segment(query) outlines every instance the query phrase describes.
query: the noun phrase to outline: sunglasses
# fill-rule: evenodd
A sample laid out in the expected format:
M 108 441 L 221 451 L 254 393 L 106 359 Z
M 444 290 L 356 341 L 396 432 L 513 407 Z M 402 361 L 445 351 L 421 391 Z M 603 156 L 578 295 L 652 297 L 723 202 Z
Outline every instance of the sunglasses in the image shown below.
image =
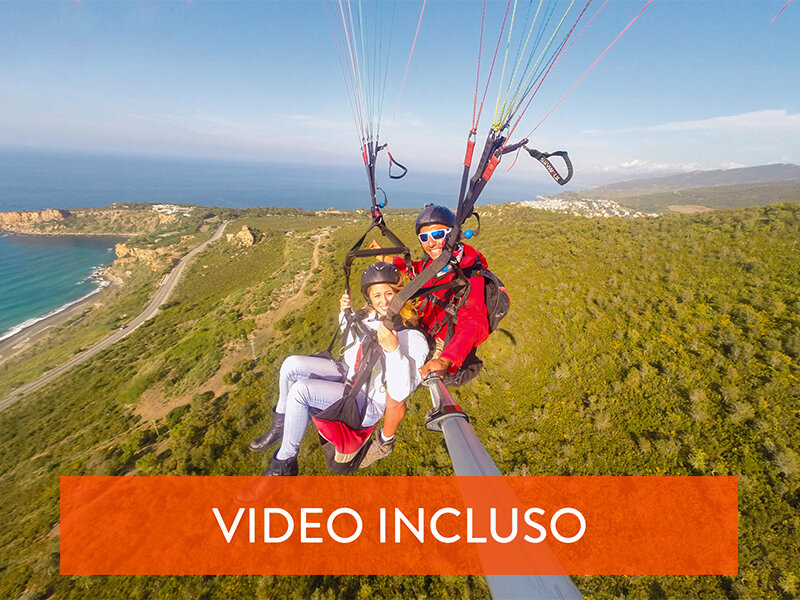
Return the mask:
M 441 229 L 432 231 L 427 233 L 419 233 L 418 237 L 421 243 L 427 243 L 430 235 L 431 240 L 437 241 L 441 241 L 451 232 L 451 228 Z

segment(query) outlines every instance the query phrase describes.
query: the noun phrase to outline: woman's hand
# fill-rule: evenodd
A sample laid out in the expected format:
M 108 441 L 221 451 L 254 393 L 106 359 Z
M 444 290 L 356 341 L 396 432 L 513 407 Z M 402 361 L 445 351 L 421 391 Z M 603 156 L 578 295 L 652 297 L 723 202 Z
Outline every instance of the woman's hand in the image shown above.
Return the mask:
M 386 260 L 388 257 L 385 255 L 379 255 L 375 257 L 375 258 L 377 262 L 391 262 L 391 260 Z M 374 249 L 383 247 L 377 242 L 377 241 L 373 239 L 369 245 L 369 249 Z
M 396 332 L 388 329 L 382 322 L 377 331 L 377 338 L 380 345 L 385 352 L 392 352 L 398 348 L 399 344 L 398 337 Z
M 351 298 L 349 292 L 345 292 L 340 299 L 340 310 L 343 312 L 351 308 L 352 304 Z
M 418 370 L 423 378 L 432 372 L 446 372 L 452 364 L 450 360 L 441 358 L 436 358 L 429 361 Z

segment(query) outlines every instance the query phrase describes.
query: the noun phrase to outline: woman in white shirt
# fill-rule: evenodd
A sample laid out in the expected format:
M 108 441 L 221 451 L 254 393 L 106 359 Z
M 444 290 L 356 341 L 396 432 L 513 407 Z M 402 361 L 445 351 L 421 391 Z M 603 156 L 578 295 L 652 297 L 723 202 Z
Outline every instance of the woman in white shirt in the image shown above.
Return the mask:
M 266 434 L 250 443 L 250 449 L 256 451 L 265 450 L 280 441 L 281 445 L 264 475 L 294 475 L 298 474 L 297 455 L 310 418 L 340 400 L 345 393 L 347 384 L 355 379 L 368 329 L 375 332 L 381 353 L 367 382 L 355 397 L 363 417 L 361 426 L 364 430 L 374 427 L 385 414 L 384 427 L 376 433 L 376 443 L 384 449 L 383 455 L 390 453 L 396 430 L 405 413 L 405 400 L 420 384 L 419 368 L 425 364 L 429 349 L 425 335 L 415 329 L 390 330 L 382 323 L 392 299 L 401 288 L 401 273 L 391 264 L 379 262 L 368 267 L 361 276 L 361 290 L 368 304 L 366 310 L 356 313 L 357 322 L 348 327 L 345 315 L 351 305 L 349 294 L 345 293 L 340 300 L 340 325 L 345 332 L 343 361 L 323 357 L 291 356 L 285 360 L 280 371 L 279 396 L 271 428 Z M 412 303 L 407 303 L 399 313 L 407 327 L 416 325 L 418 317 Z

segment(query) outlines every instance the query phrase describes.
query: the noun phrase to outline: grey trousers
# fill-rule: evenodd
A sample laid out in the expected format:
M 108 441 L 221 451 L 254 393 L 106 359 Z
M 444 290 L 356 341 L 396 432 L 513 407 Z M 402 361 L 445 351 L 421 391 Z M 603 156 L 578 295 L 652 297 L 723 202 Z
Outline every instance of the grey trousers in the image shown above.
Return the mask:
M 343 396 L 345 387 L 345 377 L 341 372 L 335 361 L 326 358 L 303 356 L 290 356 L 283 363 L 280 370 L 279 389 L 280 393 L 276 412 L 285 414 L 282 444 L 277 454 L 278 459 L 284 460 L 297 455 L 310 420 L 311 415 L 332 405 Z M 364 421 L 364 427 L 372 426 L 380 420 L 382 415 L 368 409 Z M 359 398 L 359 404 L 367 401 L 363 394 Z

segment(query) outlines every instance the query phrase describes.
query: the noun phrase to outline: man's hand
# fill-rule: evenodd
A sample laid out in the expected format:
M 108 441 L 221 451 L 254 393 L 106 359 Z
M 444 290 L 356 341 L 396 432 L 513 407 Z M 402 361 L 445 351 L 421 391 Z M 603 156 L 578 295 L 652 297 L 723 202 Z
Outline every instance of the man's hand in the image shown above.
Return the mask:
M 421 367 L 419 371 L 423 378 L 432 372 L 442 372 L 446 373 L 452 363 L 449 359 L 443 358 L 434 358 Z
M 378 341 L 383 350 L 387 352 L 392 352 L 398 348 L 399 344 L 398 336 L 396 332 L 388 329 L 382 322 L 376 332 Z
M 375 257 L 377 262 L 393 262 L 385 259 L 390 258 L 385 255 L 379 255 Z M 369 249 L 374 249 L 382 247 L 377 241 L 373 239 L 369 245 Z
M 348 292 L 345 292 L 340 299 L 340 310 L 343 312 L 352 307 L 352 301 L 350 296 Z

